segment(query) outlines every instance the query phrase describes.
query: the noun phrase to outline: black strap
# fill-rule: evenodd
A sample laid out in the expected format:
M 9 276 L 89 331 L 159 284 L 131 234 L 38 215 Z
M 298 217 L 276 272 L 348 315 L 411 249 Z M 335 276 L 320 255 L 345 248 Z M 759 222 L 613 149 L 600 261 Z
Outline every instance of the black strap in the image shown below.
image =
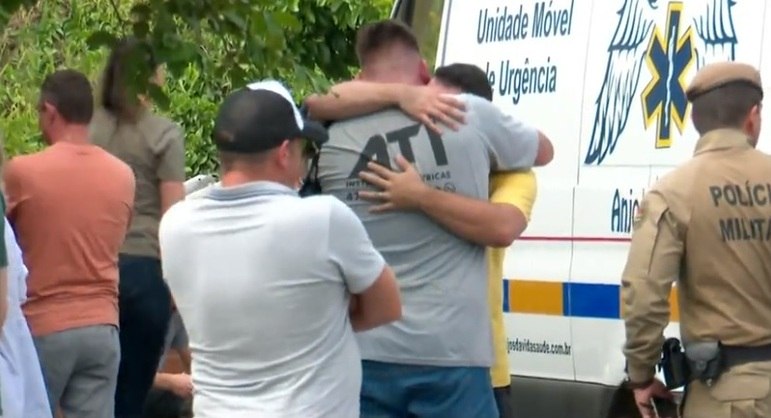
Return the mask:
M 728 368 L 748 363 L 756 362 L 771 361 L 771 344 L 750 347 L 748 346 L 723 346 L 723 351 L 726 367 Z
M 311 165 L 301 187 L 299 191 L 299 196 L 303 197 L 321 194 L 322 191 L 320 183 L 318 179 L 318 164 L 320 153 L 317 152 L 314 156 L 311 162 Z

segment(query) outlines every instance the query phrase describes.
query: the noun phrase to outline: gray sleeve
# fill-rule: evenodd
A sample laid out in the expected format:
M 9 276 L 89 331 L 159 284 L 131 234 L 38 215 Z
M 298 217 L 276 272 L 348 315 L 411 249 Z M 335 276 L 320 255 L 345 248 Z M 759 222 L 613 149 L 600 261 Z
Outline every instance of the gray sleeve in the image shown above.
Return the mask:
M 178 349 L 188 349 L 189 343 L 188 336 L 180 315 L 178 311 L 177 311 L 172 314 L 171 322 L 169 326 L 169 331 L 173 332 L 169 346 L 169 348 Z
M 178 125 L 173 124 L 165 131 L 158 142 L 157 167 L 156 171 L 158 178 L 162 181 L 185 181 L 186 176 L 185 169 L 185 156 L 184 135 L 182 130 Z
M 341 273 L 348 289 L 353 294 L 360 294 L 370 287 L 381 274 L 385 266 L 385 261 L 382 256 L 374 247 L 362 223 L 352 210 L 336 198 L 330 198 L 332 202 L 330 210 L 330 226 L 328 240 L 329 257 Z
M 479 97 L 470 95 L 464 95 L 468 113 L 469 122 L 482 134 L 491 158 L 491 168 L 495 171 L 503 171 L 532 168 L 537 156 L 539 146 L 538 131 L 535 127 L 527 124 L 522 121 L 503 112 L 491 102 Z

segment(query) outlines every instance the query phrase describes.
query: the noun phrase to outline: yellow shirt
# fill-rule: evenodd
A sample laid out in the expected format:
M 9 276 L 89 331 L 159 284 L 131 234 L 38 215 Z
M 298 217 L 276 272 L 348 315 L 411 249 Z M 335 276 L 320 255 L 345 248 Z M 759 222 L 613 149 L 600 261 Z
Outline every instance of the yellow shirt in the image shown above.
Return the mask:
M 494 362 L 491 371 L 491 376 L 493 387 L 504 387 L 509 385 L 511 380 L 508 364 L 507 341 L 503 317 L 503 263 L 506 248 L 487 248 L 489 306 L 491 318 L 494 349 Z M 503 203 L 512 205 L 519 209 L 529 222 L 537 191 L 537 185 L 535 175 L 532 169 L 524 172 L 515 172 L 495 174 L 490 177 L 490 202 L 495 203 Z

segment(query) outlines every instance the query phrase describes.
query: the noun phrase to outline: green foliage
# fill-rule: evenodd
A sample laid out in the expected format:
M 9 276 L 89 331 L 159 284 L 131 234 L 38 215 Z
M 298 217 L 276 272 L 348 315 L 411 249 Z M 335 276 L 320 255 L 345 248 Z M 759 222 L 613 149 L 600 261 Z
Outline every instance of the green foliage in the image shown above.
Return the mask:
M 288 85 L 298 101 L 310 93 L 322 90 L 331 82 L 350 77 L 356 64 L 353 43 L 356 29 L 364 22 L 387 17 L 392 0 L 375 0 L 363 2 L 354 0 L 184 0 L 46 0 L 38 2 L 26 0 L 0 0 L 0 23 L 5 25 L 0 45 L 0 67 L 5 87 L 0 92 L 3 112 L 0 127 L 6 138 L 6 149 L 9 154 L 27 153 L 39 148 L 35 106 L 39 87 L 45 75 L 59 68 L 67 67 L 80 70 L 89 76 L 97 89 L 109 45 L 120 36 L 132 34 L 151 43 L 168 70 L 167 82 L 162 91 L 149 91 L 159 110 L 181 124 L 186 132 L 187 172 L 192 175 L 217 169 L 209 139 L 217 106 L 224 94 L 251 81 L 266 78 L 278 78 Z M 136 82 L 145 92 L 148 86 L 146 78 L 137 76 Z
M 444 2 L 445 1 L 428 1 L 416 2 L 413 12 L 413 20 L 419 23 L 414 25 L 414 32 L 419 41 L 421 51 L 431 69 L 435 68 Z

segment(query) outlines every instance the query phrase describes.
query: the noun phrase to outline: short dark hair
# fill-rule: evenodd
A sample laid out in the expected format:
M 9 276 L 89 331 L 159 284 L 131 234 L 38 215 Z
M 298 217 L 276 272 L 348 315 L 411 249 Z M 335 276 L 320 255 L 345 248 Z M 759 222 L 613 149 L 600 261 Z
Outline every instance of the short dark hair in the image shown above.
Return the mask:
M 388 19 L 369 23 L 364 25 L 358 30 L 356 40 L 356 52 L 360 67 L 365 65 L 372 54 L 388 47 L 398 44 L 420 53 L 419 45 L 416 37 L 410 28 L 400 21 L 393 19 Z
M 131 89 L 129 84 L 137 74 L 149 78 L 159 65 L 155 55 L 150 45 L 133 37 L 125 37 L 113 46 L 102 75 L 102 82 L 100 98 L 100 105 L 106 110 L 122 121 L 135 122 L 142 109 L 135 91 Z
M 763 94 L 756 87 L 743 83 L 737 82 L 724 85 L 701 95 L 694 99 L 692 103 L 692 118 L 694 126 L 701 136 L 714 129 L 728 128 L 735 128 L 740 126 L 753 107 L 761 103 Z
M 485 98 L 491 102 L 493 98 L 493 91 L 486 74 L 481 68 L 471 64 L 460 63 L 455 63 L 435 69 L 434 77 L 439 80 L 442 84 L 458 88 L 462 91 L 468 93 Z
M 273 149 L 254 153 L 242 153 L 223 151 L 222 150 L 218 151 L 218 161 L 220 169 L 224 172 L 233 171 L 238 164 L 247 165 L 258 165 L 264 163 Z
M 69 123 L 86 125 L 90 123 L 94 109 L 94 99 L 91 84 L 84 74 L 75 70 L 65 69 L 49 74 L 42 83 L 40 96 L 41 106 L 45 101 L 55 107 L 64 120 Z

